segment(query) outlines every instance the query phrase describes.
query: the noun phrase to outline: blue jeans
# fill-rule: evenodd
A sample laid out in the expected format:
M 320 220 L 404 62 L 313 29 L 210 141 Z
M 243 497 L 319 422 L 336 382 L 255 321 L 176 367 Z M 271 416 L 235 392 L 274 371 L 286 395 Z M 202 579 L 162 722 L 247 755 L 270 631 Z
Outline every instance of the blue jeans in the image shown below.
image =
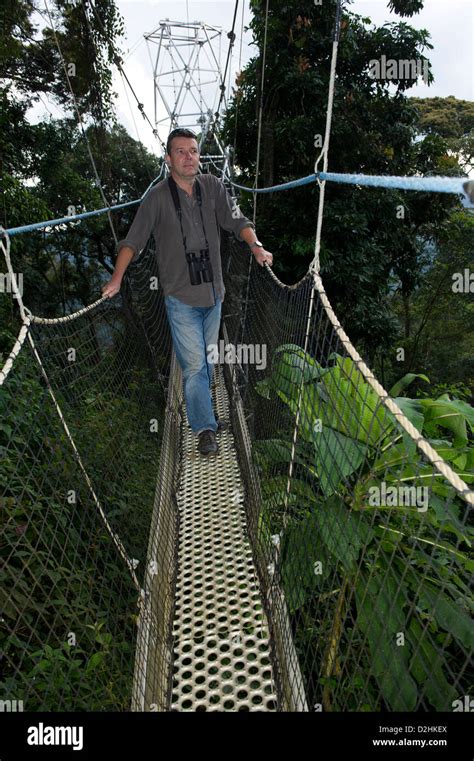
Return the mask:
M 189 424 L 193 432 L 197 434 L 205 430 L 217 431 L 217 424 L 212 405 L 211 388 L 214 364 L 208 361 L 208 347 L 212 344 L 217 345 L 221 315 L 221 300 L 217 297 L 215 306 L 207 307 L 192 307 L 171 296 L 165 296 L 165 302 L 175 353 L 182 370 L 184 385 L 184 394 Z

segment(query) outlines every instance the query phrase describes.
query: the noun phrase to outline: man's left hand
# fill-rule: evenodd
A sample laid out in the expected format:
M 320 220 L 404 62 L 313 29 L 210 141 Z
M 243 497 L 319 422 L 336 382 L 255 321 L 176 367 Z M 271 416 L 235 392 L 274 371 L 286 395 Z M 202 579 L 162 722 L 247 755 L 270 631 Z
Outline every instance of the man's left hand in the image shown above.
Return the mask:
M 252 252 L 260 266 L 263 266 L 266 262 L 269 266 L 273 266 L 273 255 L 262 247 L 253 248 Z

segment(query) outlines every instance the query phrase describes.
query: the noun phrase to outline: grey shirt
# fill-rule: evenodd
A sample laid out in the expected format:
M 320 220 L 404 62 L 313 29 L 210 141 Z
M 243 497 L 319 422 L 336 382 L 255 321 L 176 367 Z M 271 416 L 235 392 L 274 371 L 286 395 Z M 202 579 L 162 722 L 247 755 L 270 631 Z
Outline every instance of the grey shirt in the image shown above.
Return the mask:
M 188 250 L 197 252 L 205 246 L 201 217 L 197 200 L 195 184 L 199 181 L 202 198 L 202 212 L 206 234 L 209 245 L 209 256 L 213 272 L 213 283 L 191 284 L 188 264 L 186 260 L 179 220 L 168 185 L 167 179 L 160 182 L 149 191 L 141 203 L 126 238 L 117 242 L 117 252 L 124 246 L 128 246 L 134 250 L 133 262 L 139 257 L 151 234 L 154 236 L 160 281 L 165 296 L 172 295 L 191 306 L 208 307 L 214 305 L 216 296 L 224 300 L 225 290 L 223 281 L 220 251 L 220 227 L 234 234 L 237 239 L 241 239 L 239 234 L 242 229 L 249 226 L 254 227 L 253 223 L 244 216 L 237 205 L 233 205 L 231 197 L 222 181 L 212 174 L 200 174 L 194 180 L 192 197 L 177 185 L 182 213 L 182 222 Z

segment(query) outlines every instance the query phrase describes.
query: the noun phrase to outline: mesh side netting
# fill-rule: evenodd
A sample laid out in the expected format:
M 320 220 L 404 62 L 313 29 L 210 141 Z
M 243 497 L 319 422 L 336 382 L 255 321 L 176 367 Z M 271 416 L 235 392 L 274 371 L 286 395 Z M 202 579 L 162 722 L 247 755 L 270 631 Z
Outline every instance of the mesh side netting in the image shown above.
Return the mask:
M 367 382 L 339 338 L 309 274 L 297 284 L 288 288 L 252 261 L 250 275 L 247 249 L 230 241 L 225 254 L 226 292 L 223 315 L 227 354 L 229 383 L 233 386 L 233 420 L 244 419 L 240 454 L 250 508 L 249 523 L 277 655 L 282 705 L 294 711 L 306 700 L 309 710 L 340 711 L 453 711 L 453 701 L 471 693 L 473 680 L 472 653 L 474 634 L 472 624 L 472 508 L 472 491 L 454 488 L 424 455 Z M 427 437 L 438 452 L 453 464 L 467 484 L 473 484 L 474 462 L 468 446 L 454 450 L 446 430 L 442 440 Z M 403 410 L 419 430 L 436 408 L 423 407 L 418 400 L 399 400 Z M 310 298 L 314 304 L 308 323 Z
M 223 263 L 227 291 L 223 307 L 222 342 L 232 344 L 238 358 L 222 357 L 229 394 L 232 429 L 245 491 L 247 527 L 269 629 L 272 667 L 278 693 L 277 710 L 446 711 L 472 687 L 471 560 L 472 520 L 465 495 L 433 466 L 364 378 L 338 337 L 310 274 L 293 287 L 283 285 L 249 258 L 247 247 L 224 238 Z M 155 287 L 156 265 L 151 247 L 128 270 L 120 296 L 70 320 L 52 324 L 31 323 L 30 329 L 47 381 L 27 338 L 0 390 L 1 515 L 2 592 L 0 606 L 3 700 L 23 700 L 24 710 L 170 710 L 173 686 L 173 633 L 179 530 L 176 497 L 182 454 L 183 417 L 181 379 L 173 356 L 162 295 Z M 431 443 L 470 485 L 473 479 L 472 453 L 431 435 Z M 417 400 L 400 401 L 404 411 L 422 430 L 424 409 Z M 53 391 L 73 441 L 68 438 L 49 390 Z
M 0 392 L 1 419 L 0 430 L 1 476 L 0 484 L 2 577 L 0 611 L 2 666 L 2 699 L 23 702 L 23 710 L 130 710 L 133 682 L 137 693 L 143 680 L 141 659 L 137 655 L 137 624 L 141 587 L 155 592 L 147 607 L 147 625 L 156 648 L 169 638 L 169 620 L 163 614 L 171 605 L 171 584 L 156 591 L 155 579 L 167 572 L 175 541 L 174 515 L 166 496 L 171 491 L 175 463 L 160 462 L 170 359 L 170 341 L 162 296 L 149 285 L 156 273 L 154 254 L 151 248 L 128 270 L 120 295 L 74 319 L 52 324 L 31 323 L 30 332 L 46 373 L 41 369 L 27 338 Z M 169 676 L 165 658 L 153 658 L 147 666 L 147 680 L 164 702 Z M 67 435 L 48 387 L 52 389 L 78 453 Z M 162 527 L 156 544 L 156 531 L 150 531 L 159 523 Z M 123 544 L 122 556 L 111 533 Z M 155 545 L 148 547 L 149 536 L 155 535 Z M 110 530 L 99 512 L 102 507 Z

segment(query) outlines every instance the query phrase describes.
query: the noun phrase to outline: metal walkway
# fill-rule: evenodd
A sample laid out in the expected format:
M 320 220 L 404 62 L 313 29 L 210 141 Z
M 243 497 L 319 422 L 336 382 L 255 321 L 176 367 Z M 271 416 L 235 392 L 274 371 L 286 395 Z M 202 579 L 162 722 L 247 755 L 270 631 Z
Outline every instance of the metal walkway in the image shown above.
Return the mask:
M 179 510 L 179 542 L 175 615 L 173 623 L 173 660 L 172 711 L 277 711 L 277 699 L 270 658 L 267 620 L 263 610 L 260 590 L 247 535 L 243 486 L 237 461 L 232 431 L 224 431 L 218 434 L 220 453 L 203 458 L 197 451 L 197 440 L 184 419 L 182 444 L 183 462 L 176 496 Z M 216 383 L 213 393 L 218 416 L 228 420 L 228 397 L 223 378 L 222 369 L 219 365 L 215 372 Z

